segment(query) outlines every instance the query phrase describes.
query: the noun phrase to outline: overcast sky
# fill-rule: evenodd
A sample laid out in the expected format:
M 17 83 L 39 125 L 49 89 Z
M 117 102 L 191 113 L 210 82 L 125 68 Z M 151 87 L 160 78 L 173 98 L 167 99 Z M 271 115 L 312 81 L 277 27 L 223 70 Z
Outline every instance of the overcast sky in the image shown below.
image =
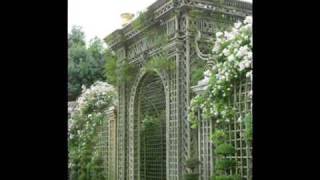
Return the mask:
M 82 27 L 84 32 L 86 36 L 86 40 L 88 41 L 95 36 L 97 36 L 102 39 L 115 30 L 121 27 L 122 21 L 119 15 L 124 12 L 136 13 L 146 8 L 157 0 L 68 0 L 68 32 L 70 32 L 73 25 L 78 25 Z M 252 2 L 252 0 L 244 0 L 247 1 Z

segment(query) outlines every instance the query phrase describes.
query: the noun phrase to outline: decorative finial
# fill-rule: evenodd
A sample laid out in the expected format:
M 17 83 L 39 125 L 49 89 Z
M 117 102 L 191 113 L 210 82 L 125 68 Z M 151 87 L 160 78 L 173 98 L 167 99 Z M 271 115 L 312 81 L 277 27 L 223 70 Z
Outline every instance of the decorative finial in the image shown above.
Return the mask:
M 132 19 L 134 18 L 134 14 L 130 13 L 123 13 L 119 16 L 121 16 L 123 23 L 122 25 L 123 27 L 129 24 Z

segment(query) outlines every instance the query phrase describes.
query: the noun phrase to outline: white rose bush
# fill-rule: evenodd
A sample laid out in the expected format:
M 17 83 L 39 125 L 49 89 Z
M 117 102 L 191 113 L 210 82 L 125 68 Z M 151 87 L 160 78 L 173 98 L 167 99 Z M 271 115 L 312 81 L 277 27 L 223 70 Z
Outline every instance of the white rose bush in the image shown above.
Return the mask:
M 68 136 L 69 142 L 69 167 L 71 170 L 79 180 L 86 178 L 87 170 L 91 168 L 91 171 L 97 171 L 99 164 L 102 160 L 96 148 L 98 137 L 97 129 L 106 119 L 105 111 L 111 106 L 116 104 L 116 92 L 114 88 L 109 84 L 105 82 L 97 81 L 88 89 L 83 87 L 82 93 L 76 102 L 75 109 L 72 113 L 70 118 L 68 121 L 68 128 L 69 132 Z M 104 172 L 95 172 L 96 175 L 100 173 L 99 179 L 103 179 L 102 174 Z
M 207 91 L 204 95 L 198 95 L 191 100 L 191 103 L 189 117 L 192 127 L 197 127 L 197 120 L 195 114 L 200 107 L 203 111 L 204 120 L 213 118 L 219 120 L 216 122 L 223 121 L 230 121 L 230 118 L 233 117 L 233 109 L 228 102 L 235 84 L 245 78 L 252 78 L 252 17 L 247 17 L 244 21 L 235 23 L 231 30 L 232 31 L 217 32 L 214 45 L 212 52 L 213 58 L 210 63 L 214 65 L 205 73 L 210 75 L 209 85 Z
M 212 64 L 209 70 L 204 73 L 207 78 L 209 77 L 208 88 L 204 94 L 198 95 L 191 100 L 189 112 L 189 119 L 191 124 L 191 128 L 197 128 L 199 121 L 197 118 L 198 109 L 202 109 L 202 116 L 204 120 L 214 120 L 216 125 L 213 134 L 211 134 L 211 139 L 215 145 L 215 155 L 217 158 L 215 162 L 215 172 L 214 180 L 234 180 L 241 179 L 241 176 L 231 175 L 227 175 L 228 170 L 235 167 L 236 161 L 227 158 L 227 156 L 232 156 L 236 149 L 232 145 L 228 143 L 228 138 L 223 125 L 230 122 L 234 118 L 235 110 L 231 103 L 228 102 L 232 96 L 234 86 L 245 79 L 252 80 L 252 16 L 246 18 L 243 22 L 238 22 L 233 25 L 231 31 L 218 32 L 216 33 L 214 45 L 212 51 L 211 58 L 207 64 Z M 246 129 L 245 135 L 248 143 L 252 143 L 252 114 L 250 110 L 244 117 L 240 117 L 237 121 L 245 123 Z M 249 93 L 249 97 L 252 101 L 252 90 Z

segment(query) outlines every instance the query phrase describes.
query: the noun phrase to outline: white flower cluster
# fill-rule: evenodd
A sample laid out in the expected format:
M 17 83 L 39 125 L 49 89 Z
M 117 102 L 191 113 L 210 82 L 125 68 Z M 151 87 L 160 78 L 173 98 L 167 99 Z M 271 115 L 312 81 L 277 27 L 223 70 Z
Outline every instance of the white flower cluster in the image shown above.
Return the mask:
M 87 121 L 85 127 L 89 127 L 88 122 L 89 124 L 90 119 L 101 116 L 102 114 L 99 110 L 114 104 L 115 106 L 116 102 L 116 92 L 113 86 L 109 84 L 106 82 L 97 81 L 89 88 L 87 89 L 84 85 L 82 88 L 82 93 L 76 102 L 75 109 L 71 114 L 71 118 L 69 120 L 69 131 L 72 129 L 76 122 L 75 121 L 75 116 L 85 116 Z M 87 115 L 85 110 L 89 108 L 90 106 L 95 112 L 96 113 L 91 112 Z M 96 122 L 92 120 L 93 126 L 93 128 Z
M 230 121 L 229 117 L 231 117 L 234 110 L 224 100 L 232 94 L 231 90 L 232 90 L 234 80 L 237 80 L 241 78 L 252 78 L 252 17 L 246 17 L 245 21 L 235 23 L 231 30 L 232 31 L 216 32 L 216 38 L 212 52 L 213 58 L 211 64 L 215 64 L 210 68 L 211 72 L 205 72 L 205 77 L 210 76 L 208 92 L 203 98 L 201 95 L 195 97 L 191 102 L 190 112 L 189 115 L 191 122 L 196 122 L 194 115 L 197 106 L 201 108 L 203 116 L 208 118 L 216 116 L 225 121 Z M 211 100 L 215 98 L 215 102 Z
M 97 81 L 88 89 L 84 87 L 82 90 L 82 93 L 80 97 L 78 98 L 77 103 L 77 109 L 79 110 L 88 102 L 89 102 L 94 99 L 94 100 L 98 101 L 96 102 L 98 106 L 102 104 L 103 104 L 103 99 L 104 101 L 107 96 L 107 98 L 111 95 L 106 95 L 111 92 L 115 92 L 115 91 L 112 85 L 111 85 L 106 82 Z
M 216 61 L 218 62 L 212 69 L 215 73 L 218 79 L 223 81 L 227 81 L 233 77 L 231 76 L 238 77 L 238 72 L 249 71 L 250 72 L 252 67 L 252 16 L 247 16 L 243 23 L 239 22 L 235 23 L 231 31 L 219 32 L 216 33 L 216 40 L 212 52 L 214 56 Z M 251 77 L 251 73 L 247 73 L 247 77 Z

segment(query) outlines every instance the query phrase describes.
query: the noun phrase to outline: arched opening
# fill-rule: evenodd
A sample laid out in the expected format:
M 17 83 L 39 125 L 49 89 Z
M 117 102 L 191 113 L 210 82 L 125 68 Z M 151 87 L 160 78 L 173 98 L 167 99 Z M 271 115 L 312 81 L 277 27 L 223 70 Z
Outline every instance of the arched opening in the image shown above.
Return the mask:
M 134 129 L 135 133 L 134 142 L 135 151 L 134 155 L 136 160 L 135 163 L 135 173 L 136 179 L 145 180 L 166 180 L 166 101 L 163 83 L 160 77 L 154 72 L 147 72 L 142 78 L 137 89 L 137 92 L 134 105 L 134 120 L 135 118 Z

